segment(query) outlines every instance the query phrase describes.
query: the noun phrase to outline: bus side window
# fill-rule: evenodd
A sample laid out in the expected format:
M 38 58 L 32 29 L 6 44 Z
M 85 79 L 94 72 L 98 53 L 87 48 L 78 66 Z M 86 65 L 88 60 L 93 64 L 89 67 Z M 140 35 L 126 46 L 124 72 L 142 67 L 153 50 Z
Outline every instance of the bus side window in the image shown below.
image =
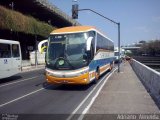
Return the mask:
M 93 37 L 93 39 L 91 43 L 91 48 L 92 46 L 91 50 L 92 48 L 91 55 L 91 60 L 94 56 L 95 44 L 95 37 L 96 33 L 94 31 L 90 31 L 89 33 L 89 37 Z
M 19 49 L 19 45 L 17 44 L 13 44 L 12 47 L 12 57 L 20 57 Z
M 10 44 L 4 44 L 0 43 L 0 58 L 10 58 L 11 57 L 11 53 Z

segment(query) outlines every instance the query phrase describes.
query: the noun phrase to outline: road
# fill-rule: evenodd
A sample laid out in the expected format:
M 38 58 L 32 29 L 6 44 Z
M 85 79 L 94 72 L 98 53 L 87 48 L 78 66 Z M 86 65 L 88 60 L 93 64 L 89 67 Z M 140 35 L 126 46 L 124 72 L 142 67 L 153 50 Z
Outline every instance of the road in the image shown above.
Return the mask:
M 104 82 L 108 79 L 105 78 L 113 72 L 109 72 L 102 76 L 97 84 L 91 84 L 86 86 L 82 86 L 60 85 L 50 85 L 46 83 L 44 73 L 44 69 L 40 69 L 40 70 L 25 72 L 18 74 L 15 76 L 8 78 L 0 80 L 0 114 L 7 114 L 5 113 L 14 114 L 24 114 L 22 115 L 31 114 L 44 114 L 58 114 L 56 115 L 61 114 L 65 115 L 65 119 L 74 117 L 71 115 L 76 114 L 80 114 L 90 102 Z

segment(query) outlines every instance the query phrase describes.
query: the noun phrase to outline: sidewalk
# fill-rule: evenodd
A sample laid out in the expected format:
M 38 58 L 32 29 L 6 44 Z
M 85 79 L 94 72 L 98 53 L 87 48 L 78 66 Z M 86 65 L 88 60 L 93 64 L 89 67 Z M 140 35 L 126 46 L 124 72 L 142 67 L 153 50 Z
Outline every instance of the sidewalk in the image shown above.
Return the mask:
M 22 60 L 22 72 L 34 70 L 38 69 L 42 69 L 46 67 L 45 66 L 44 64 L 38 65 L 37 64 L 37 68 L 35 65 L 31 65 L 31 64 L 30 60 Z
M 92 105 L 90 109 L 87 114 L 147 114 L 160 113 L 160 111 L 156 105 L 155 104 L 153 100 L 148 93 L 132 69 L 129 63 L 127 62 L 123 64 L 122 63 L 120 71 L 121 69 L 121 72 L 119 73 L 115 72 L 109 79 L 96 99 Z
M 37 65 L 37 67 L 35 66 L 23 66 L 22 68 L 22 72 L 30 71 L 35 70 L 41 69 L 45 69 L 45 65 Z

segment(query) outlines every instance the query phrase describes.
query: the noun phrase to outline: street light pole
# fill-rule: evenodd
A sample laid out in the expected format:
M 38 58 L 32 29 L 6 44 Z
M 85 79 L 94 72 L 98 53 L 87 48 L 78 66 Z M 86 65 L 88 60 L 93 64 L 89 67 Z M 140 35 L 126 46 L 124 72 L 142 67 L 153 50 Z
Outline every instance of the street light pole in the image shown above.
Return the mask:
M 37 63 L 38 65 L 37 60 L 37 35 L 35 35 L 35 66 L 37 69 Z
M 120 23 L 117 23 L 118 27 L 118 54 L 119 52 L 118 59 L 118 72 L 120 72 Z
M 14 7 L 14 2 L 12 2 L 8 5 L 11 7 L 13 13 Z M 13 37 L 14 32 L 12 28 L 10 29 L 11 33 L 10 31 L 11 35 L 11 39 L 13 39 L 14 35 Z M 13 15 L 11 15 L 11 16 L 13 20 Z
M 8 5 L 10 6 L 13 11 L 14 9 L 14 2 L 10 2 L 12 3 Z

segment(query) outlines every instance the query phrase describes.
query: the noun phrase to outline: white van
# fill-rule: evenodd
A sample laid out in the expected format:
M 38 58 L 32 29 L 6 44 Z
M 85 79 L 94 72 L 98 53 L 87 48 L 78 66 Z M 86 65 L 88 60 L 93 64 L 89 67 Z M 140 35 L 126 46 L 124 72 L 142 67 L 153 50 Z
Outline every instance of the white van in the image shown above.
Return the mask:
M 14 75 L 20 72 L 21 72 L 21 66 L 22 58 L 21 54 L 20 43 L 18 41 L 8 40 L 0 39 L 0 79 L 9 77 Z

